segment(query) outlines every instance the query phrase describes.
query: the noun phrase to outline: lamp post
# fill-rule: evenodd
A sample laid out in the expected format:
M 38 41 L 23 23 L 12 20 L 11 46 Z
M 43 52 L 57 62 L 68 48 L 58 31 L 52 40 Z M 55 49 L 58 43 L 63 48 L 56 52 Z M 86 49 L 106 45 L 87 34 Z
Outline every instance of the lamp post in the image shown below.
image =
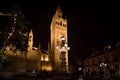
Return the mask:
M 104 63 L 100 63 L 102 64 L 99 64 L 99 66 L 102 72 L 103 71 L 102 75 L 103 73 L 106 74 L 108 73 L 106 67 L 107 69 L 108 64 Z
M 98 66 L 102 67 L 103 66 L 107 66 L 107 64 L 106 63 L 102 63 Z
M 67 72 L 66 65 L 66 51 L 71 49 L 70 48 L 69 46 L 68 48 L 68 43 L 67 45 L 66 40 L 64 36 L 62 36 L 61 39 L 61 43 L 57 45 L 57 47 L 60 51 L 61 55 L 60 53 L 61 65 L 61 70 L 64 74 L 65 73 Z

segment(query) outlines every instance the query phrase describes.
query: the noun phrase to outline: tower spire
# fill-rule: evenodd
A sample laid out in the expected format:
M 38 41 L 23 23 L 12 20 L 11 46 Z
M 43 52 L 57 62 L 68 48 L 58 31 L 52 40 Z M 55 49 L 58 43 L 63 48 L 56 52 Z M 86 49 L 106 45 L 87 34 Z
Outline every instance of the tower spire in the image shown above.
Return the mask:
M 57 7 L 55 15 L 57 17 L 62 17 L 62 15 L 63 15 L 59 5 L 57 5 Z

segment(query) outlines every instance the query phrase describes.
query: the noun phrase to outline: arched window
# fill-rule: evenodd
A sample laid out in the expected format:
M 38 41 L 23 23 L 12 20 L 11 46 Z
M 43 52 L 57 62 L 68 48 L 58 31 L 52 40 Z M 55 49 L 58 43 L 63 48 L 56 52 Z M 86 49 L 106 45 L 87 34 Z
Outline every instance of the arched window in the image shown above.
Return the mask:
M 62 21 L 60 21 L 60 26 L 62 26 Z

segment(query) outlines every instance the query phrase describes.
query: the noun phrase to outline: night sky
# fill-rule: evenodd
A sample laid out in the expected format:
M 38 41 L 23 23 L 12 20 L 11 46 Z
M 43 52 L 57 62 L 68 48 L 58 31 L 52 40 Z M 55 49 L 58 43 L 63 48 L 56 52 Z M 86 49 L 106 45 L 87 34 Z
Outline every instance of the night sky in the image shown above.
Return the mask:
M 8 4 L 7 2 L 6 5 L 9 6 L 13 4 L 18 3 L 22 6 L 23 12 L 25 15 L 25 16 L 32 25 L 30 26 L 33 28 L 34 36 L 34 46 L 38 46 L 39 41 L 43 49 L 46 49 L 47 47 L 48 42 L 50 39 L 50 26 L 52 18 L 56 10 L 57 6 L 58 3 L 60 6 L 64 16 L 66 16 L 66 17 L 68 21 L 68 43 L 71 49 L 69 52 L 69 57 L 72 62 L 73 59 L 73 62 L 84 58 L 91 54 L 91 52 L 95 52 L 94 51 L 103 49 L 104 46 L 108 45 L 112 45 L 116 44 L 116 42 L 120 41 L 120 31 L 119 27 L 117 28 L 113 23 L 112 24 L 114 15 L 113 11 L 114 9 L 113 7 L 106 4 L 105 4 L 106 6 L 105 7 L 102 3 L 100 6 L 93 6 L 94 3 L 89 3 L 83 2 L 85 3 L 79 2 L 64 2 L 64 0 L 44 0 L 44 2 L 39 2 L 42 0 L 18 0 L 11 2 L 9 2 L 13 0 L 8 0 Z M 77 0 L 73 0 L 75 1 Z

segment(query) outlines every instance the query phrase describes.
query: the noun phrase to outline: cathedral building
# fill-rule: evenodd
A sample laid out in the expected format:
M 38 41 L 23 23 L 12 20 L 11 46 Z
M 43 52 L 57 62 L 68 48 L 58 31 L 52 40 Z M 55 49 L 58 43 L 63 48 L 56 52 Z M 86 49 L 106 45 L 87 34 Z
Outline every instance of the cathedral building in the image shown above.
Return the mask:
M 40 71 L 44 70 L 49 71 L 55 71 L 60 72 L 61 70 L 61 65 L 62 65 L 61 63 L 62 59 L 66 62 L 63 63 L 65 64 L 64 67 L 66 68 L 66 72 L 68 72 L 68 51 L 66 48 L 65 51 L 64 59 L 62 58 L 60 57 L 62 56 L 60 50 L 60 49 L 55 48 L 62 43 L 61 38 L 63 35 L 65 38 L 66 44 L 68 39 L 67 32 L 67 19 L 65 19 L 62 17 L 63 15 L 61 10 L 59 6 L 58 6 L 54 15 L 53 16 L 50 27 L 51 34 L 50 35 L 51 39 L 49 44 L 48 42 L 48 50 L 41 49 L 41 45 L 38 46 L 40 47 L 34 47 L 33 44 L 34 44 L 33 40 L 34 36 L 33 38 L 33 33 L 32 28 L 30 31 L 28 37 L 29 35 L 28 43 L 28 47 L 27 52 L 14 51 L 14 46 L 13 48 L 11 44 L 8 48 L 7 46 L 5 52 L 9 57 L 11 62 L 11 65 L 7 66 L 9 67 L 3 69 L 3 71 L 11 71 L 11 72 L 15 71 L 15 72 L 17 71 L 22 72 L 31 71 L 35 70 Z

